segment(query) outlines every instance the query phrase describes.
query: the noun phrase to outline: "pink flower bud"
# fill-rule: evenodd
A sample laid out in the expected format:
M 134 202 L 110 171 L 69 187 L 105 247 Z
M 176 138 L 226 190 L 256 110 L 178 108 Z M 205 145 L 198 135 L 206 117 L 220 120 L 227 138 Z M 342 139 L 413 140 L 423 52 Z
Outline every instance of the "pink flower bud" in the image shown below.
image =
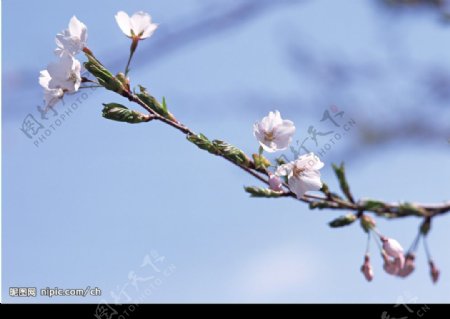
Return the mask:
M 429 261 L 430 268 L 430 272 L 432 279 L 433 283 L 436 283 L 438 281 L 440 273 L 439 269 L 436 268 L 433 261 Z
M 277 176 L 271 173 L 269 173 L 269 188 L 274 191 L 282 191 L 282 183 L 281 179 Z
M 364 262 L 361 268 L 361 270 L 365 277 L 367 281 L 371 282 L 374 276 L 372 267 L 370 263 L 370 259 L 369 255 L 366 254 L 365 257 Z
M 415 255 L 413 254 L 407 254 L 405 258 L 405 262 L 403 268 L 401 268 L 397 275 L 400 277 L 404 277 L 403 278 L 408 276 L 414 271 L 415 267 Z
M 387 254 L 387 255 L 395 258 L 399 258 L 403 257 L 404 260 L 404 252 L 402 247 L 398 241 L 394 239 L 385 237 L 381 237 L 381 240 L 383 244 L 383 248 Z
M 397 275 L 402 268 L 404 264 L 404 259 L 400 258 L 395 258 L 392 260 L 384 251 L 382 255 L 383 256 L 384 262 L 383 269 L 389 274 L 393 275 Z

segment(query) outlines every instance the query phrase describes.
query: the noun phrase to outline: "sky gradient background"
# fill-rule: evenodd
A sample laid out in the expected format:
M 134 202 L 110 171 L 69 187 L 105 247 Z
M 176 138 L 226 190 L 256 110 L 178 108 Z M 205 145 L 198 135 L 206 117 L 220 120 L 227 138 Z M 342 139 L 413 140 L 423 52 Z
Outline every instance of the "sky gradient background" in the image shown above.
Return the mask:
M 40 71 L 53 59 L 54 35 L 65 28 L 73 14 L 88 26 L 88 45 L 115 72 L 122 70 L 126 62 L 130 42 L 115 24 L 114 15 L 117 11 L 148 11 L 160 26 L 153 37 L 140 43 L 130 75 L 134 85 L 143 84 L 158 98 L 165 96 L 172 112 L 192 129 L 213 138 L 223 139 L 251 153 L 259 147 L 252 134 L 252 124 L 275 108 L 297 125 L 297 139 L 303 139 L 310 124 L 319 126 L 323 112 L 334 104 L 356 122 L 356 126 L 324 156 L 323 180 L 336 190 L 330 162 L 344 160 L 355 197 L 439 202 L 450 198 L 449 136 L 439 135 L 439 128 L 448 128 L 450 116 L 448 96 L 437 101 L 417 79 L 429 68 L 441 73 L 450 69 L 450 30 L 435 11 L 395 13 L 369 1 L 298 1 L 270 7 L 242 21 L 214 19 L 242 2 L 225 0 L 219 7 L 213 0 L 117 1 L 42 1 L 5 0 L 3 4 L 3 286 L 3 302 L 111 302 L 123 290 L 119 301 L 170 302 L 397 302 L 400 298 L 422 302 L 450 302 L 449 215 L 436 219 L 429 237 L 430 248 L 442 275 L 436 286 L 431 283 L 423 247 L 419 247 L 416 271 L 405 280 L 384 274 L 377 248 L 372 242 L 373 282 L 367 283 L 360 272 L 367 238 L 358 225 L 331 230 L 326 224 L 341 213 L 330 211 L 313 211 L 293 200 L 250 199 L 241 187 L 258 183 L 221 159 L 215 158 L 186 142 L 180 133 L 160 123 L 133 125 L 104 120 L 101 116 L 102 103 L 127 101 L 100 89 L 81 99 L 76 109 L 38 147 L 19 129 L 28 113 L 48 127 L 82 95 L 73 96 L 57 107 L 58 115 L 42 121 L 36 107 L 43 102 L 37 79 Z M 368 148 L 358 143 L 361 132 L 371 123 L 387 131 L 411 114 L 423 119 L 436 134 L 402 139 Z M 8 297 L 8 287 L 66 288 L 100 287 L 103 296 L 15 298 Z M 415 236 L 419 222 L 418 218 L 390 221 L 378 220 L 379 231 L 400 241 L 406 250 Z M 157 251 L 160 257 L 153 268 L 142 261 Z M 215 25 L 189 29 L 192 25 L 209 18 Z M 140 278 L 135 287 L 131 283 L 136 276 Z

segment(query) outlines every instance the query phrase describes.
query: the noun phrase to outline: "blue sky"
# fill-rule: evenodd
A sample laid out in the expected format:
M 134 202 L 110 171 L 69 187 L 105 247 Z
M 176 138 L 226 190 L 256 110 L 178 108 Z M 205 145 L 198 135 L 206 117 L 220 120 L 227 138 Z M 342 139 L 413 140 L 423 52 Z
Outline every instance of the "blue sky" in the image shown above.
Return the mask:
M 250 199 L 241 187 L 258 183 L 222 160 L 200 151 L 185 141 L 181 134 L 159 123 L 131 125 L 106 120 L 101 117 L 101 103 L 127 101 L 99 89 L 77 102 L 77 107 L 37 146 L 19 129 L 28 113 L 39 119 L 36 107 L 43 98 L 37 80 L 39 72 L 53 59 L 54 35 L 66 27 L 71 16 L 75 15 L 88 26 L 88 46 L 116 72 L 124 67 L 130 43 L 115 24 L 114 15 L 119 10 L 149 12 L 160 27 L 151 39 L 141 42 L 131 72 L 132 83 L 147 86 L 156 97 L 165 96 L 173 113 L 191 128 L 213 138 L 224 139 L 250 153 L 258 149 L 252 133 L 252 124 L 275 108 L 296 123 L 300 139 L 309 125 L 318 123 L 323 111 L 335 104 L 357 123 L 356 127 L 324 157 L 323 179 L 336 189 L 330 161 L 340 161 L 336 154 L 344 154 L 349 178 L 356 197 L 437 202 L 449 199 L 448 184 L 450 177 L 447 137 L 426 141 L 407 140 L 368 150 L 345 152 L 367 122 L 389 127 L 391 120 L 411 113 L 418 114 L 438 125 L 447 124 L 449 119 L 448 100 L 437 107 L 426 96 L 418 94 L 412 80 L 426 66 L 435 65 L 448 71 L 449 29 L 432 13 L 393 17 L 367 2 L 351 1 L 338 5 L 333 1 L 312 1 L 274 8 L 242 25 L 161 55 L 152 63 L 152 52 L 164 37 L 201 17 L 221 13 L 212 9 L 213 1 L 89 1 L 38 1 L 7 0 L 3 3 L 3 219 L 2 294 L 5 302 L 112 302 L 122 287 L 121 301 L 138 300 L 145 302 L 386 302 L 395 303 L 401 298 L 427 302 L 448 302 L 450 258 L 445 247 L 449 240 L 450 219 L 445 216 L 436 220 L 429 238 L 430 247 L 443 276 L 437 285 L 431 284 L 423 248 L 419 248 L 416 271 L 406 280 L 391 277 L 382 271 L 382 264 L 374 245 L 371 250 L 376 279 L 367 284 L 360 272 L 367 237 L 357 225 L 342 229 L 330 229 L 326 223 L 340 214 L 332 211 L 313 211 L 293 200 Z M 361 77 L 356 73 L 353 84 L 344 88 L 338 83 L 325 94 L 321 76 L 301 65 L 300 72 L 294 74 L 285 47 L 294 47 L 308 53 L 310 63 L 328 60 L 353 62 L 357 67 L 376 66 L 371 77 Z M 102 296 L 14 298 L 8 296 L 9 287 L 84 288 L 88 286 L 102 289 Z M 415 236 L 419 219 L 388 221 L 378 220 L 381 233 L 397 238 L 407 248 Z M 58 105 L 58 115 L 41 121 L 47 128 L 76 102 L 80 95 L 67 98 L 66 105 Z M 143 262 L 144 258 L 153 254 L 156 259 L 155 269 Z M 135 274 L 141 278 L 136 287 L 130 284 Z

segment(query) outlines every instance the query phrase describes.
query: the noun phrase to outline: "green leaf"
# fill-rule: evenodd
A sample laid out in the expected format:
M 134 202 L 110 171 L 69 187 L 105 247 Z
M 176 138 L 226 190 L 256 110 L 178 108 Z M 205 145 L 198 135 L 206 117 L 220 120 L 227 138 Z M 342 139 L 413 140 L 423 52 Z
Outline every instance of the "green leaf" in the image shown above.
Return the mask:
M 237 164 L 245 166 L 248 166 L 250 161 L 244 152 L 236 147 L 230 144 L 220 140 L 213 140 L 212 142 L 214 147 L 217 152 L 218 155 L 221 155 L 226 158 Z
M 124 91 L 123 84 L 96 60 L 90 60 L 84 63 L 84 67 L 95 77 L 96 77 L 100 85 L 101 85 L 107 89 L 115 92 L 120 94 Z
M 354 203 L 355 202 L 351 193 L 350 190 L 348 183 L 346 179 L 345 172 L 344 163 L 340 163 L 342 164 L 339 166 L 332 164 L 333 169 L 335 173 L 335 174 L 339 181 L 340 187 L 342 191 L 350 202 Z
M 141 91 L 137 95 L 147 106 L 160 115 L 172 121 L 176 121 L 176 120 L 172 114 L 168 111 L 167 106 L 165 99 L 164 97 L 163 99 L 163 103 L 162 105 L 158 102 L 156 98 L 149 94 L 149 93 L 144 86 L 139 85 L 139 90 Z
M 384 203 L 379 201 L 373 200 L 368 200 L 364 202 L 363 205 L 364 210 L 374 211 L 379 209 L 383 209 L 386 207 Z
M 164 96 L 162 98 L 162 106 L 163 110 L 165 110 L 168 114 L 168 110 L 166 100 Z
M 196 135 L 192 134 L 188 134 L 186 137 L 189 141 L 196 145 L 201 149 L 205 150 L 213 154 L 217 154 L 217 153 L 214 146 L 210 140 L 204 135 L 200 133 Z
M 251 197 L 256 197 L 260 198 L 262 197 L 269 198 L 273 198 L 280 197 L 284 194 L 281 192 L 277 192 L 270 189 L 265 188 L 261 188 L 253 186 L 249 187 L 244 187 L 245 191 L 251 194 Z
M 256 169 L 260 170 L 264 170 L 270 166 L 271 164 L 271 162 L 265 157 L 262 155 L 254 154 L 252 155 L 254 163 Z
M 221 156 L 228 159 L 234 163 L 243 166 L 248 167 L 250 161 L 243 151 L 223 141 L 217 140 L 210 141 L 205 135 L 201 134 L 188 134 L 187 137 L 188 140 L 196 145 L 200 148 L 207 151 L 212 154 Z
M 133 110 L 131 110 L 120 104 L 114 103 L 110 103 L 108 104 L 103 104 L 104 106 L 102 113 L 102 116 L 106 118 L 111 120 L 130 123 L 132 124 L 144 122 L 148 122 L 151 118 L 149 116 Z
M 357 219 L 357 216 L 354 214 L 346 214 L 348 215 L 341 216 L 335 219 L 329 223 L 329 226 L 333 228 L 341 227 L 350 225 L 351 224 Z

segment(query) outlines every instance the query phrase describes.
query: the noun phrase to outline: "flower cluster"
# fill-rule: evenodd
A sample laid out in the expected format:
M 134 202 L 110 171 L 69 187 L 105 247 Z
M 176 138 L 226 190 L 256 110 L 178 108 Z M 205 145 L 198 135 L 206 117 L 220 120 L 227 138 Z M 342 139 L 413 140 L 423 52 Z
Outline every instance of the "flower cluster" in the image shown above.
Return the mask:
M 363 214 L 362 222 L 366 223 L 366 227 L 364 227 L 368 232 L 368 247 L 364 258 L 364 262 L 361 268 L 362 273 L 368 281 L 372 281 L 374 275 L 372 267 L 370 263 L 369 247 L 370 241 L 370 234 L 374 233 L 381 242 L 380 248 L 383 261 L 383 268 L 385 272 L 391 275 L 404 278 L 410 275 L 415 269 L 415 252 L 417 249 L 418 243 L 420 238 L 423 237 L 425 242 L 425 235 L 420 231 L 407 253 L 405 254 L 404 249 L 398 241 L 392 238 L 389 238 L 378 233 L 375 228 L 375 222 L 369 217 Z M 435 284 L 439 277 L 439 271 L 436 267 L 429 254 L 427 246 L 425 245 L 426 251 L 429 262 L 432 280 Z M 371 225 L 367 228 L 367 224 Z
M 74 93 L 78 91 L 83 80 L 81 73 L 81 63 L 74 57 L 83 50 L 87 54 L 93 54 L 87 47 L 87 27 L 74 15 L 69 22 L 68 28 L 57 34 L 55 39 L 56 45 L 54 52 L 57 57 L 57 61 L 50 63 L 46 69 L 40 72 L 39 83 L 44 88 L 44 97 L 47 107 L 53 107 L 67 93 Z M 126 36 L 131 37 L 133 41 L 142 40 L 151 36 L 159 25 L 152 23 L 150 15 L 141 11 L 134 14 L 130 17 L 124 12 L 120 11 L 115 16 L 117 23 Z
M 85 25 L 74 16 L 70 20 L 68 28 L 57 35 L 55 40 L 57 48 L 55 50 L 58 60 L 49 64 L 46 70 L 40 72 L 39 82 L 44 90 L 44 98 L 47 106 L 52 107 L 63 97 L 65 93 L 73 93 L 79 90 L 81 82 L 81 64 L 74 56 L 86 47 L 87 39 L 87 29 Z
M 300 156 L 292 162 L 281 165 L 276 169 L 275 174 L 269 172 L 269 186 L 272 191 L 282 191 L 282 183 L 280 177 L 286 177 L 289 189 L 300 199 L 307 191 L 316 191 L 322 189 L 322 184 L 319 171 L 324 165 L 314 153 L 311 153 Z M 287 149 L 292 140 L 292 137 L 296 129 L 293 122 L 289 120 L 282 119 L 279 111 L 270 112 L 270 113 L 260 121 L 254 124 L 253 128 L 253 132 L 260 145 L 260 154 L 264 150 L 270 153 Z

